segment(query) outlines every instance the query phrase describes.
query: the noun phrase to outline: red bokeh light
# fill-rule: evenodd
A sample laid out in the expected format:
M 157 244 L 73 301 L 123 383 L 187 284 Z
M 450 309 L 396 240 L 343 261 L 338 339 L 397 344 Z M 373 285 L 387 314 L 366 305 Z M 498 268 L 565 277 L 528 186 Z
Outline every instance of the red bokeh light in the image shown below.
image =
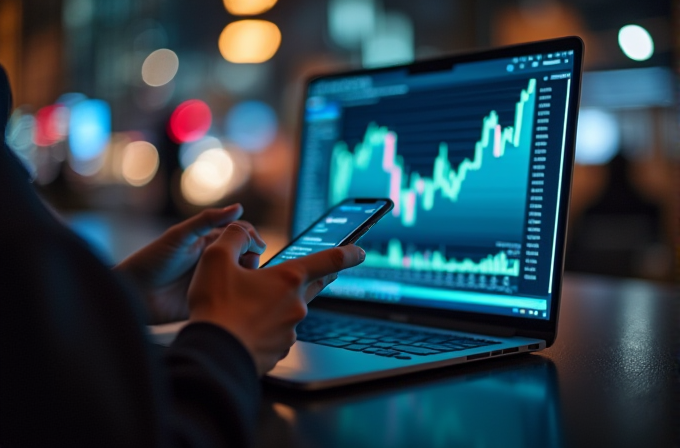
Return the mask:
M 168 133 L 172 140 L 178 143 L 191 142 L 202 138 L 208 131 L 211 125 L 212 119 L 212 115 L 209 107 L 205 102 L 198 100 L 189 100 L 180 104 L 171 115 L 168 126 Z
M 41 108 L 36 114 L 36 126 L 34 136 L 34 143 L 39 146 L 49 146 L 57 143 L 63 140 L 66 134 L 65 130 L 64 115 L 68 111 L 62 105 L 56 104 Z

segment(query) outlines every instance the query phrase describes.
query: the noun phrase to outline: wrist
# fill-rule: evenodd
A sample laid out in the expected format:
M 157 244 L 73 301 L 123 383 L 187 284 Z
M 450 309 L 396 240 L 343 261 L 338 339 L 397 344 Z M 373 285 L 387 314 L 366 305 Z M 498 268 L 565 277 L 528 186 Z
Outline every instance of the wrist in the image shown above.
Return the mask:
M 189 317 L 189 324 L 208 324 L 220 328 L 234 338 L 244 349 L 249 355 L 255 366 L 259 377 L 264 374 L 257 361 L 256 352 L 252 346 L 247 342 L 247 338 L 243 338 L 243 332 L 223 320 L 218 318 L 213 314 L 205 314 L 192 311 Z

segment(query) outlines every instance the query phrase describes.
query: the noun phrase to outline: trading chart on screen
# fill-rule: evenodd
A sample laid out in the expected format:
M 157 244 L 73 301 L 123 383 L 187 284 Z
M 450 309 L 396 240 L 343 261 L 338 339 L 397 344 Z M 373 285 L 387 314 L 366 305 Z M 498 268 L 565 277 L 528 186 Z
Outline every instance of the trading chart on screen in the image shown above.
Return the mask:
M 571 65 L 568 53 L 552 60 L 554 55 L 533 55 L 527 65 L 535 70 L 510 69 L 513 60 L 486 62 L 443 73 L 411 74 L 404 70 L 367 76 L 322 79 L 310 85 L 306 104 L 294 232 L 298 232 L 329 206 L 351 197 L 389 197 L 395 202 L 394 210 L 360 241 L 368 256 L 361 267 L 350 271 L 351 282 L 339 282 L 330 293 L 366 299 L 405 302 L 410 300 L 457 303 L 462 309 L 501 308 L 506 312 L 546 318 L 547 306 L 544 300 L 550 289 L 550 263 L 540 263 L 552 255 L 563 148 Z

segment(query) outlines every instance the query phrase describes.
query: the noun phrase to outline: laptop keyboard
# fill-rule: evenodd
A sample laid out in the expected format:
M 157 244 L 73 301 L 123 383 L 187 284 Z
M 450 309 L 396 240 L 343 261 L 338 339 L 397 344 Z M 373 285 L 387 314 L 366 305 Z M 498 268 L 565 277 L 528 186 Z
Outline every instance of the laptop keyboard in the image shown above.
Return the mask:
M 360 321 L 349 318 L 329 316 L 308 315 L 297 327 L 297 339 L 301 341 L 340 348 L 352 351 L 399 359 L 410 359 L 414 356 L 424 356 L 457 351 L 497 344 L 501 342 L 484 339 L 430 332 L 421 330 L 407 329 L 371 322 Z

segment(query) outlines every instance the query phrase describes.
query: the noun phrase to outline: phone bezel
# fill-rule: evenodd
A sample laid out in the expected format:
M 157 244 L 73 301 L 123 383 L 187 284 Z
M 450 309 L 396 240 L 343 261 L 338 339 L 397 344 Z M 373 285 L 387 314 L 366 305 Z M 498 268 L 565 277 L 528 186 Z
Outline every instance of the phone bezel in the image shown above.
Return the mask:
M 335 247 L 356 243 L 360 238 L 365 233 L 376 223 L 386 215 L 394 206 L 393 201 L 389 198 L 348 198 L 330 208 L 326 212 L 303 231 L 294 238 L 284 247 L 263 264 L 259 268 L 265 268 L 269 263 L 286 250 L 310 230 L 323 220 L 330 214 L 339 207 L 350 204 L 369 204 L 381 201 L 386 203 L 381 207 L 364 222 L 360 226 L 356 228 L 339 243 Z

